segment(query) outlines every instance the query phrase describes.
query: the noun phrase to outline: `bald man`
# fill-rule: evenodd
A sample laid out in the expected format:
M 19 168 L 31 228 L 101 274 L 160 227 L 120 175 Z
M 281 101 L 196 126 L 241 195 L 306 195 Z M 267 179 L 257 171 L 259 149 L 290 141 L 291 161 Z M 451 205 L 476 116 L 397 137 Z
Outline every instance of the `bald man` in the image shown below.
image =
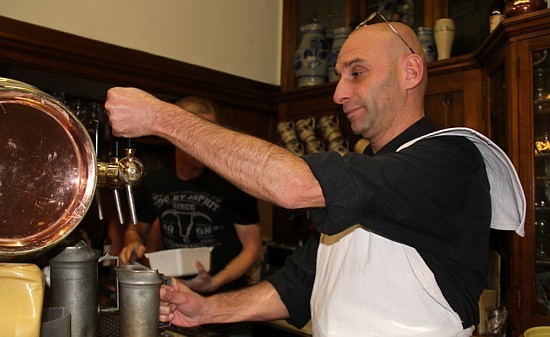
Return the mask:
M 423 99 L 427 82 L 425 59 L 417 37 L 410 28 L 402 24 L 384 22 L 372 25 L 365 21 L 350 35 L 339 53 L 336 71 L 340 78 L 334 94 L 334 101 L 341 105 L 353 131 L 369 140 L 371 145 L 362 154 L 350 153 L 342 157 L 336 152 L 312 154 L 300 158 L 271 143 L 215 125 L 133 88 L 114 88 L 109 91 L 106 106 L 115 135 L 133 137 L 151 134 L 166 138 L 250 194 L 289 209 L 310 208 L 317 233 L 300 249 L 287 259 L 284 267 L 271 277 L 252 287 L 204 298 L 178 282 L 161 288 L 160 320 L 182 326 L 194 326 L 210 323 L 283 319 L 300 328 L 311 319 L 314 336 L 470 336 L 478 320 L 477 301 L 484 286 L 489 230 L 493 213 L 502 210 L 492 206 L 489 177 L 493 172 L 485 165 L 487 158 L 495 159 L 501 152 L 493 153 L 475 140 L 483 137 L 472 130 L 464 129 L 437 133 L 425 117 Z M 512 164 L 505 162 L 505 171 L 517 180 Z M 512 216 L 510 227 L 516 226 L 517 219 Z

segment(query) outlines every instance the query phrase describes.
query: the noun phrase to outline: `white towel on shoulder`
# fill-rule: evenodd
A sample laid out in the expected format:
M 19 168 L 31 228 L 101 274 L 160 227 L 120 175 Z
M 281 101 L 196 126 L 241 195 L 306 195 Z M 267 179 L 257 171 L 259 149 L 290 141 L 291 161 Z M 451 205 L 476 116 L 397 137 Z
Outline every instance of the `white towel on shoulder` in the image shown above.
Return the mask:
M 484 159 L 489 180 L 492 205 L 492 213 L 491 228 L 501 230 L 514 230 L 519 236 L 524 236 L 524 228 L 526 209 L 526 202 L 525 195 L 515 168 L 504 151 L 488 138 L 475 130 L 463 127 L 456 127 L 439 130 L 410 141 L 402 145 L 397 151 L 399 151 L 423 139 L 439 136 L 464 136 L 473 142 L 479 149 Z

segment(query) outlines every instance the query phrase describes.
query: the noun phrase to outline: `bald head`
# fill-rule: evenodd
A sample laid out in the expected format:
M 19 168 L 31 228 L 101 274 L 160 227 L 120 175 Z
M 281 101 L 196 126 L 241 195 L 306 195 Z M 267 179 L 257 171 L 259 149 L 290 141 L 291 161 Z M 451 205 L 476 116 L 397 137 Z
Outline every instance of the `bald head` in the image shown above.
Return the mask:
M 373 148 L 380 148 L 404 130 L 424 116 L 424 108 L 423 103 L 427 80 L 425 63 L 421 46 L 413 30 L 403 24 L 391 22 L 398 34 L 386 23 L 370 24 L 355 30 L 346 40 L 339 53 L 335 71 L 341 75 L 333 97 L 335 102 L 342 105 L 348 119 L 351 123 L 352 130 L 370 141 Z
M 355 39 L 361 40 L 360 43 L 364 43 L 365 47 L 370 46 L 383 52 L 384 56 L 389 59 L 392 63 L 397 61 L 402 58 L 412 54 L 410 49 L 421 58 L 423 67 L 423 77 L 419 87 L 423 93 L 427 84 L 427 73 L 425 53 L 419 40 L 415 32 L 407 25 L 400 22 L 391 22 L 391 26 L 399 33 L 399 35 L 394 32 L 388 24 L 383 22 L 366 25 L 356 30 L 349 36 L 348 40 Z

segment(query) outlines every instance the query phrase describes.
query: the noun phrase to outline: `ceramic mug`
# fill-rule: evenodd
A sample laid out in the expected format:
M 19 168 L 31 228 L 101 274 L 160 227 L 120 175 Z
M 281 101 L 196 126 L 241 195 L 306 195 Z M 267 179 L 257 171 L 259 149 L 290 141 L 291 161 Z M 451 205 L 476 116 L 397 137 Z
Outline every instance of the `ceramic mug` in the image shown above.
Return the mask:
M 329 151 L 333 151 L 337 152 L 342 156 L 349 152 L 349 143 L 347 139 L 342 140 L 329 143 L 328 147 Z
M 327 142 L 329 143 L 338 142 L 342 140 L 343 140 L 343 136 L 340 130 L 338 129 L 334 130 L 330 130 L 330 132 L 324 137 Z
M 315 118 L 313 117 L 309 117 L 311 118 L 301 119 L 296 122 L 296 128 L 299 138 L 305 143 L 307 143 L 309 139 L 315 138 Z
M 279 133 L 284 133 L 282 132 L 293 130 L 295 129 L 295 125 L 293 121 L 282 121 L 277 124 L 277 129 Z
M 319 123 L 319 127 L 323 127 L 325 125 L 329 126 L 327 125 L 339 126 L 339 119 L 334 115 L 327 115 L 319 118 L 318 125 Z
M 292 144 L 299 143 L 296 132 L 293 130 L 289 130 L 291 131 L 284 131 L 284 132 L 280 134 L 281 141 L 285 144 Z
M 363 153 L 365 149 L 370 143 L 367 139 L 363 138 L 360 138 L 356 143 L 354 147 L 354 152 L 361 153 Z
M 281 139 L 281 141 L 285 144 L 290 144 L 299 143 L 297 135 L 295 129 L 295 125 L 293 121 L 284 121 L 277 124 L 277 130 Z
M 299 143 L 289 144 L 284 147 L 290 152 L 298 156 L 304 156 L 305 152 L 302 144 L 298 142 Z
M 343 138 L 342 134 L 339 127 L 339 119 L 334 115 L 327 115 L 329 116 L 324 116 L 319 119 L 318 126 L 323 136 L 326 141 L 331 142 L 339 140 Z
M 308 153 L 315 153 L 322 152 L 324 151 L 324 147 L 322 142 L 313 137 L 314 138 L 309 138 L 307 142 L 306 143 L 306 149 Z

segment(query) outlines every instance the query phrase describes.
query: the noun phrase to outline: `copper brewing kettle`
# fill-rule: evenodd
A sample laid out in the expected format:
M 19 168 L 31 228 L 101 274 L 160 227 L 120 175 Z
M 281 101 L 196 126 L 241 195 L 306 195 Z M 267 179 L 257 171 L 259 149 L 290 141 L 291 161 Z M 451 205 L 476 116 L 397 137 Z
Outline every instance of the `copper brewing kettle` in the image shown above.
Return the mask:
M 22 257 L 28 258 L 41 254 L 59 243 L 73 231 L 87 212 L 93 199 L 97 180 L 97 165 L 93 144 L 86 129 L 67 107 L 56 99 L 32 86 L 12 79 L 0 78 L 0 261 L 12 261 Z

